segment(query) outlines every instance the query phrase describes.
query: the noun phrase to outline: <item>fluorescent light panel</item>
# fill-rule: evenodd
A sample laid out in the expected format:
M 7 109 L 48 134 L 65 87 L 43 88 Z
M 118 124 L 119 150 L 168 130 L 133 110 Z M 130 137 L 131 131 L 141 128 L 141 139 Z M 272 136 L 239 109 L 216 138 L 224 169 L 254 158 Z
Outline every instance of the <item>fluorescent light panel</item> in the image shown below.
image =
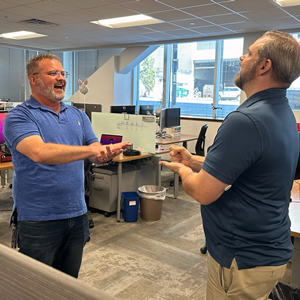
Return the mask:
M 26 39 L 40 37 L 46 36 L 47 35 L 39 34 L 34 32 L 24 31 L 16 31 L 18 32 L 13 32 L 0 34 L 0 37 L 4 38 L 15 39 Z
M 300 0 L 273 0 L 273 2 L 282 7 L 294 6 L 299 5 L 300 5 Z
M 136 26 L 146 25 L 164 22 L 162 21 L 142 14 L 138 15 L 136 15 L 123 17 L 117 18 L 107 19 L 95 21 L 90 22 L 99 25 L 106 26 L 112 28 L 118 28 Z

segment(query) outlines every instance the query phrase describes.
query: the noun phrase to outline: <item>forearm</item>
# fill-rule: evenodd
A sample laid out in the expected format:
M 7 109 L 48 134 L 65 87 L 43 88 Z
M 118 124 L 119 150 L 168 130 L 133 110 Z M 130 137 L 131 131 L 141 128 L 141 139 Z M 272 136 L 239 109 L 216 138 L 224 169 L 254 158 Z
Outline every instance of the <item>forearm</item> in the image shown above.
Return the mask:
M 184 189 L 186 193 L 192 197 L 197 201 L 203 205 L 207 205 L 213 202 L 219 198 L 223 193 L 227 185 L 227 184 L 220 181 L 208 173 L 203 170 L 197 173 L 193 172 L 192 170 L 186 167 L 180 169 L 178 173 L 181 176 L 183 189 Z
M 44 164 L 62 164 L 69 163 L 75 161 L 91 158 L 96 161 L 98 159 L 94 155 L 93 147 L 89 146 L 77 146 L 65 145 L 49 143 L 45 143 L 42 147 L 33 152 L 30 158 L 36 162 Z
M 196 155 L 193 155 L 190 160 L 189 163 L 190 168 L 195 171 L 198 172 L 201 170 L 203 163 L 205 159 L 204 157 Z
M 102 147 L 99 142 L 92 143 L 91 145 L 85 146 L 79 146 L 67 145 L 51 143 L 44 143 L 40 136 L 31 136 L 26 138 L 25 138 L 18 143 L 16 147 L 16 150 L 28 157 L 35 162 L 45 164 L 63 164 L 92 157 L 96 157 L 100 154 L 100 150 Z

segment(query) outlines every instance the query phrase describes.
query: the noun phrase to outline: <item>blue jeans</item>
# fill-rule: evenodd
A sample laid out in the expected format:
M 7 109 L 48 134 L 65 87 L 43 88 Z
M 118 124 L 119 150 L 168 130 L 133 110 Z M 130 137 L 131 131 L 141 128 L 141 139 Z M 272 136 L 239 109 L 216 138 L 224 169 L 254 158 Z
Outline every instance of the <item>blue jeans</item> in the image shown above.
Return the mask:
M 17 223 L 17 227 L 19 239 L 19 252 L 20 252 L 57 269 L 74 277 L 77 279 L 82 259 L 83 249 L 89 235 L 89 227 L 87 214 L 78 217 L 67 219 L 48 221 L 20 221 Z

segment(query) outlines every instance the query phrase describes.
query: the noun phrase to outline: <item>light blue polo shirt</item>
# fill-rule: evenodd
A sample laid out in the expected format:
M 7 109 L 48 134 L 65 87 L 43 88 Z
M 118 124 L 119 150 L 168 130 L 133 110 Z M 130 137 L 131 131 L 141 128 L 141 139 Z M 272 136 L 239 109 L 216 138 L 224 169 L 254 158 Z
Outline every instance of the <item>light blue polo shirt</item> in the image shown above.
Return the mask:
M 290 195 L 299 153 L 299 138 L 295 118 L 286 97 L 286 90 L 273 88 L 259 92 L 250 97 L 233 112 L 228 115 L 219 129 L 213 144 L 208 152 L 203 165 L 204 170 L 221 181 L 232 185 L 231 189 L 223 193 L 219 199 L 208 205 L 201 205 L 201 209 L 208 250 L 214 259 L 223 266 L 229 268 L 234 257 L 239 269 L 252 268 L 258 266 L 276 266 L 285 264 L 293 254 L 293 246 L 291 242 L 290 221 L 288 214 Z
M 53 165 L 36 163 L 15 149 L 17 145 L 22 139 L 32 135 L 39 135 L 45 143 L 52 143 L 68 145 L 88 145 L 98 141 L 92 129 L 90 121 L 84 112 L 72 106 L 66 105 L 61 101 L 61 108 L 58 114 L 37 102 L 32 96 L 31 98 L 9 111 L 4 121 L 4 137 L 7 145 L 11 151 L 14 170 L 13 179 L 13 192 L 14 206 L 17 207 L 19 221 L 39 221 L 63 219 L 75 217 L 82 215 L 87 211 L 84 194 L 84 160 L 58 165 Z

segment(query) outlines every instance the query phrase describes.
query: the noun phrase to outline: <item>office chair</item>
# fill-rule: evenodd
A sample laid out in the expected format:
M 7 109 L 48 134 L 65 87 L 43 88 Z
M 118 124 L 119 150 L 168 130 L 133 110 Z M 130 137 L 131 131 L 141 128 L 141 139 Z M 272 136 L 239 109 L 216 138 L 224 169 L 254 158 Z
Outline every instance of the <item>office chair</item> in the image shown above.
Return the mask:
M 195 148 L 195 153 L 192 153 L 200 156 L 205 156 L 204 149 L 205 145 L 206 133 L 208 126 L 206 123 L 202 125 Z M 204 246 L 200 248 L 200 252 L 203 254 L 205 254 L 207 251 L 206 243 Z
M 206 137 L 206 133 L 208 126 L 206 123 L 202 125 L 195 148 L 195 154 L 201 156 L 205 156 L 204 153 L 205 141 Z

